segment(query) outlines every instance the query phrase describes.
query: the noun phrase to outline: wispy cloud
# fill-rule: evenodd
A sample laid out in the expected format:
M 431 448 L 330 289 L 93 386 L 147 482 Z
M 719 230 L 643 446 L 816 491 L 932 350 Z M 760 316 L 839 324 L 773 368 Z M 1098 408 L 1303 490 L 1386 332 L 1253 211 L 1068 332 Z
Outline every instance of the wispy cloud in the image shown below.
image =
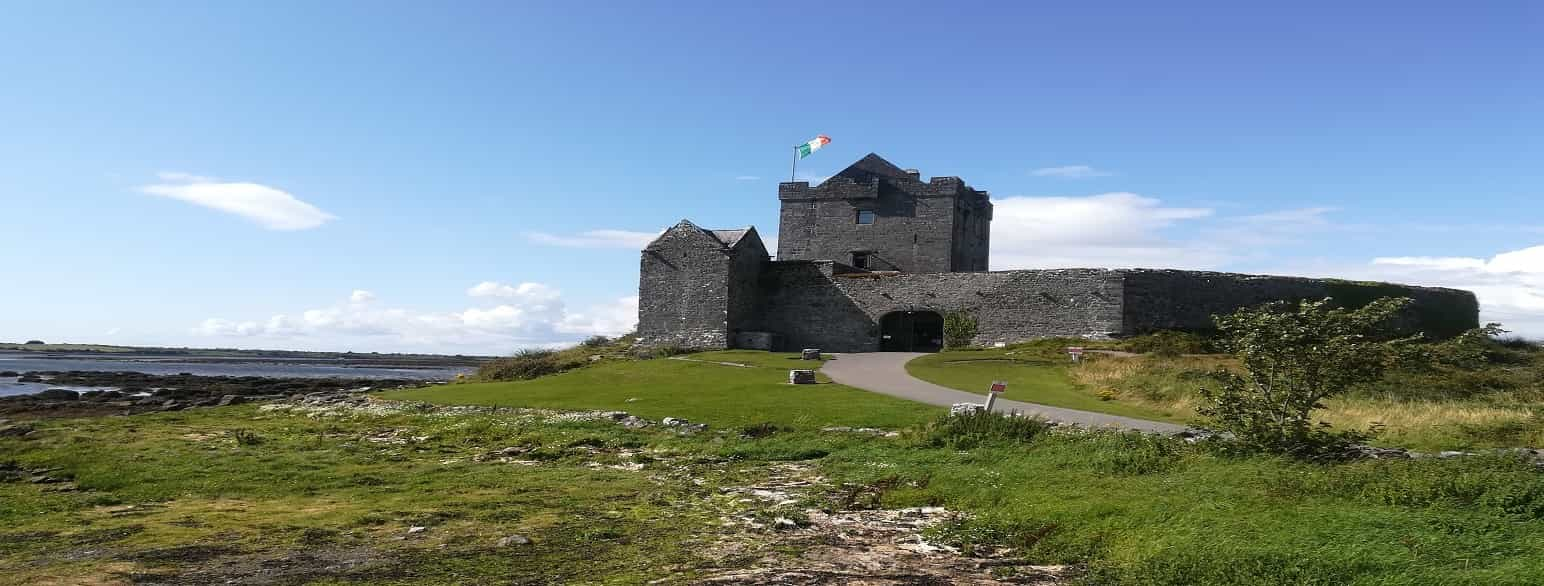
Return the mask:
M 527 233 L 527 239 L 538 244 L 575 248 L 616 248 L 640 250 L 657 237 L 662 232 L 646 232 L 606 229 L 599 229 L 581 232 L 575 235 L 558 235 L 541 232 Z
M 1115 173 L 1098 169 L 1088 165 L 1067 165 L 1041 168 L 1031 171 L 1031 175 L 1041 177 L 1053 177 L 1073 179 L 1105 177 L 1114 175 Z
M 223 182 L 213 178 L 178 172 L 162 172 L 157 175 L 161 182 L 138 188 L 142 193 L 171 198 L 243 217 L 271 230 L 290 231 L 316 228 L 336 217 L 282 190 L 261 184 L 248 182 Z

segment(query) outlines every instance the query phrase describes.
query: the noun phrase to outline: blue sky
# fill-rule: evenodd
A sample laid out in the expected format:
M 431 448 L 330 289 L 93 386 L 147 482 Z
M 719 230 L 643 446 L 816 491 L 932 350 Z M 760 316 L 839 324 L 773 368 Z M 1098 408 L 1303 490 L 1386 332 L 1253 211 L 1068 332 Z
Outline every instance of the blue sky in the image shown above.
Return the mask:
M 709 227 L 754 226 L 776 235 L 776 182 L 787 179 L 790 146 L 823 132 L 834 142 L 799 166 L 801 179 L 818 180 L 871 151 L 928 175 L 957 175 L 994 195 L 993 267 L 1150 266 L 1369 278 L 1473 288 L 1480 293 L 1486 317 L 1544 337 L 1544 22 L 1544 6 L 1534 2 L 1194 3 L 628 3 L 148 2 L 7 2 L 0 25 L 0 239 L 9 283 L 0 289 L 0 340 L 498 353 L 629 328 L 640 241 L 684 217 Z

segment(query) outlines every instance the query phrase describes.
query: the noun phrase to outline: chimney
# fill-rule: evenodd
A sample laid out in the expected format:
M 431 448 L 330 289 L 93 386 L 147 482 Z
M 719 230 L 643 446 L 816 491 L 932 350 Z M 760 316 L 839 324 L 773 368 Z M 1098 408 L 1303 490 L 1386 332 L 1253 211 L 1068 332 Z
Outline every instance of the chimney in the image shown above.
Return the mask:
M 920 180 L 920 171 L 917 169 L 904 169 L 903 171 L 909 178 L 913 179 Z

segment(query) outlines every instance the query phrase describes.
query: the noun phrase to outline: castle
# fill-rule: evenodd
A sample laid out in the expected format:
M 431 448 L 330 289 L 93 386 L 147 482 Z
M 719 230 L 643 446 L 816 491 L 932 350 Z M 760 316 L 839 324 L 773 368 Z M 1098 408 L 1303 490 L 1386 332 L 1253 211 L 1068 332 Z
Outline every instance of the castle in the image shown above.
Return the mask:
M 1276 300 L 1332 298 L 1351 307 L 1385 296 L 1412 297 L 1406 325 L 1435 337 L 1449 337 L 1478 325 L 1478 302 L 1469 291 L 1378 283 L 1195 271 L 1140 269 L 1071 269 L 988 271 L 992 204 L 987 192 L 974 189 L 957 177 L 934 177 L 924 182 L 917 170 L 901 169 L 871 153 L 815 187 L 801 181 L 779 184 L 780 218 L 776 260 L 772 260 L 755 227 L 712 231 L 683 220 L 646 246 L 641 255 L 638 332 L 642 344 L 709 348 L 796 349 L 809 347 L 841 352 L 890 351 L 936 351 L 942 346 L 944 314 L 965 311 L 977 319 L 976 346 L 1056 336 L 1104 339 L 1164 330 L 1208 330 L 1213 315 Z

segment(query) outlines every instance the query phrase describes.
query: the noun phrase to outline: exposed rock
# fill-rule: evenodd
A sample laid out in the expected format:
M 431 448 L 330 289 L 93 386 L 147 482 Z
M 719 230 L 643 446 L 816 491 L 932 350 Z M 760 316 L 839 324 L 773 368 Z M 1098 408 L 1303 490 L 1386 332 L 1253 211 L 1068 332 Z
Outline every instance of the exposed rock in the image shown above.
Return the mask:
M 797 385 L 808 384 L 816 384 L 817 380 L 814 370 L 799 369 L 789 370 L 789 383 Z
M 801 350 L 801 360 L 820 360 L 821 350 L 817 348 L 806 348 Z
M 15 377 L 20 376 L 18 372 L 14 371 L 7 370 L 5 371 L 0 371 L 0 377 Z
M 73 401 L 81 398 L 79 393 L 68 389 L 54 388 L 33 394 L 32 397 L 37 400 L 58 401 Z
M 427 530 L 427 527 L 421 526 L 412 526 L 407 530 L 406 534 L 414 534 L 421 533 Z
M 244 397 L 237 395 L 223 395 L 216 404 L 218 406 L 226 406 L 240 404 L 247 401 Z
M 32 433 L 34 430 L 33 426 L 26 424 L 16 424 L 0 426 L 0 437 L 21 437 Z
M 527 545 L 533 542 L 527 537 L 519 534 L 515 534 L 500 539 L 496 544 L 500 547 L 505 547 Z

